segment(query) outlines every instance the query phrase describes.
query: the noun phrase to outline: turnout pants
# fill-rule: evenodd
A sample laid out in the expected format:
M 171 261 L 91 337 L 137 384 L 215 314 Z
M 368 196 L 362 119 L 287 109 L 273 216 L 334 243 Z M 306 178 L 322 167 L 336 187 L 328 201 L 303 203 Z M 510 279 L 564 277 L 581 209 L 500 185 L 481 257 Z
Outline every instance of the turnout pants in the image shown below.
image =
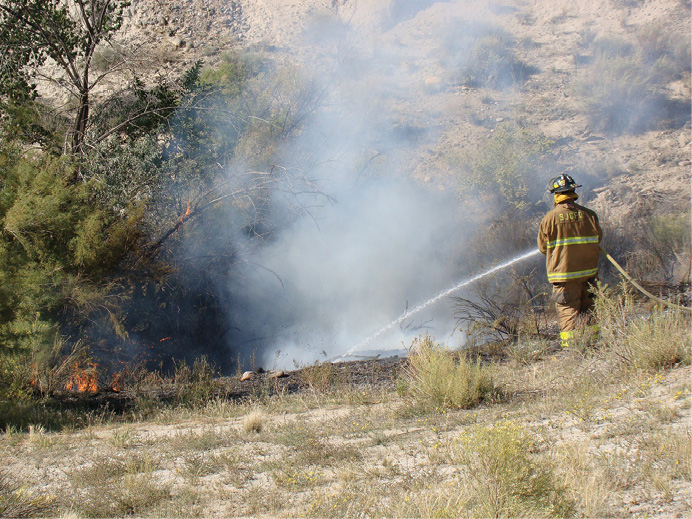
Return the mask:
M 598 332 L 598 327 L 593 323 L 592 312 L 594 303 L 593 294 L 589 291 L 592 285 L 596 283 L 596 278 L 585 279 L 563 282 L 553 284 L 553 298 L 556 304 L 559 324 L 561 330 L 560 335 L 562 347 L 569 347 L 571 342 L 582 334 L 587 326 L 594 332 Z

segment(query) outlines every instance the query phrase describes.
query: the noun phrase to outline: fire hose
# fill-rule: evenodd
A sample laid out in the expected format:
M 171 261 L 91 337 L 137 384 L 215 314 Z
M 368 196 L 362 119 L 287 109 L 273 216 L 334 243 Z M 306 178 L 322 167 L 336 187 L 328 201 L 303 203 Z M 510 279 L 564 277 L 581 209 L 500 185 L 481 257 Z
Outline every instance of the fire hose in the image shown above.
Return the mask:
M 631 284 L 648 297 L 667 306 L 692 312 L 692 308 L 676 304 L 656 296 L 651 293 L 644 288 L 630 276 L 618 262 L 599 245 L 599 249 L 605 256 L 616 268 Z

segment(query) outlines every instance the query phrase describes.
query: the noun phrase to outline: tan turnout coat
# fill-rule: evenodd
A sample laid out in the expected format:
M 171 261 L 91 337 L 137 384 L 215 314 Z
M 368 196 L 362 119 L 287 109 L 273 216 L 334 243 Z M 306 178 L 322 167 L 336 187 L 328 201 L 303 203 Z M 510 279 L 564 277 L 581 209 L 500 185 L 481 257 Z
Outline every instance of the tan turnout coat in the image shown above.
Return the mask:
M 599 246 L 602 235 L 602 231 L 595 212 L 571 201 L 557 203 L 554 208 L 545 215 L 540 225 L 537 241 L 540 252 L 546 255 L 546 263 L 548 279 L 551 283 L 559 283 L 576 280 L 584 280 L 597 276 L 598 272 Z

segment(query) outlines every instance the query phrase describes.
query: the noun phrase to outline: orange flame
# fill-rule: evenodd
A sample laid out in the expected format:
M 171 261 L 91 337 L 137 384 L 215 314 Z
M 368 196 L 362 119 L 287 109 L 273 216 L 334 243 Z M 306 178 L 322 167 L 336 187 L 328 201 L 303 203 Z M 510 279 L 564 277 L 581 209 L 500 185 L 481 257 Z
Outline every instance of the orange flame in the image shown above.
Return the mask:
M 39 377 L 38 375 L 36 363 L 32 362 L 30 364 L 30 368 L 32 376 L 31 380 L 30 381 L 30 385 L 33 387 L 38 387 L 40 383 Z
M 124 388 L 124 380 L 125 376 L 123 372 L 120 372 L 115 374 L 112 378 L 111 386 L 110 389 L 116 392 L 121 392 Z
M 84 368 L 80 367 L 79 363 L 75 362 L 73 366 L 73 373 L 67 383 L 65 389 L 69 391 L 88 392 L 96 392 L 98 389 L 96 368 L 97 364 L 93 362 L 89 364 L 89 368 Z
M 179 223 L 181 224 L 183 223 L 185 218 L 191 213 L 191 209 L 190 202 L 188 199 L 185 212 L 180 216 Z

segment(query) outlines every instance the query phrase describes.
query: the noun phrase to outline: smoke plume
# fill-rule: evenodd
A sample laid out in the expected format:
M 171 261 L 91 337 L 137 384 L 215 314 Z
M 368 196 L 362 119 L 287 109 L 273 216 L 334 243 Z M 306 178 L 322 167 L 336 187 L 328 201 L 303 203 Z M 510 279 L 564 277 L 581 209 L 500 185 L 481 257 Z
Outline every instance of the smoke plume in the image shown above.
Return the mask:
M 260 267 L 233 272 L 218 286 L 228 312 L 227 345 L 233 354 L 254 357 L 264 365 L 283 367 L 338 357 L 411 307 L 438 293 L 463 276 L 456 266 L 459 249 L 472 229 L 470 223 L 462 223 L 459 203 L 453 194 L 410 178 L 421 149 L 432 144 L 438 136 L 436 119 L 420 111 L 401 110 L 421 93 L 410 88 L 420 80 L 410 76 L 406 53 L 391 46 L 374 47 L 339 23 L 336 27 L 323 24 L 306 32 L 310 44 L 309 59 L 304 61 L 299 73 L 313 78 L 314 86 L 324 93 L 323 102 L 305 122 L 305 128 L 278 153 L 275 161 L 287 170 L 301 171 L 318 190 L 287 199 L 281 191 L 272 196 L 271 221 L 282 221 L 269 240 L 256 250 L 251 262 Z M 402 323 L 395 332 L 379 338 L 374 350 L 402 350 L 421 332 L 447 336 L 455 330 L 449 306 L 441 304 Z M 298 216 L 291 209 L 304 208 Z

